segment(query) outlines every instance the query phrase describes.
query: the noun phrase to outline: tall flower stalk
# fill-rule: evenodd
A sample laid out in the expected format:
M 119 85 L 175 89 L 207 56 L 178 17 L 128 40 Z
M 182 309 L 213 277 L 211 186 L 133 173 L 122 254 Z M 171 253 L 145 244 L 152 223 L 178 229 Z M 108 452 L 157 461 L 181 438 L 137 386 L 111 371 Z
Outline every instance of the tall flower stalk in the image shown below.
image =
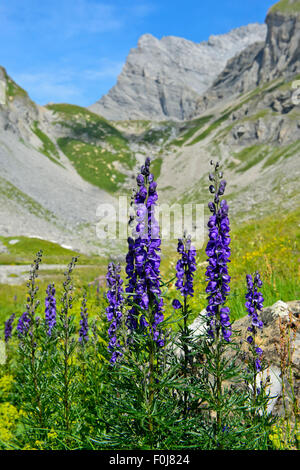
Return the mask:
M 183 298 L 183 306 L 176 298 L 173 302 L 173 307 L 176 309 L 181 308 L 183 317 L 183 323 L 181 339 L 184 356 L 184 363 L 183 370 L 185 379 L 187 378 L 188 372 L 189 350 L 189 335 L 188 320 L 189 314 L 188 297 L 194 295 L 194 274 L 196 270 L 196 251 L 191 243 L 191 239 L 184 234 L 183 238 L 178 240 L 177 252 L 180 254 L 180 258 L 177 262 L 176 267 L 176 277 L 177 279 L 175 284 L 176 288 L 181 294 Z M 187 415 L 187 392 L 184 390 L 184 415 Z
M 73 257 L 66 272 L 64 273 L 65 279 L 63 283 L 63 294 L 61 300 L 62 307 L 58 317 L 59 327 L 59 331 L 60 357 L 57 365 L 59 370 L 63 410 L 62 417 L 65 430 L 69 432 L 71 428 L 71 417 L 72 395 L 73 391 L 71 383 L 73 372 L 73 368 L 71 358 L 76 345 L 73 337 L 75 330 L 73 318 L 69 315 L 72 308 L 73 302 L 72 291 L 73 293 L 73 285 L 71 275 L 77 263 L 77 258 Z
M 45 306 L 45 317 L 47 328 L 47 336 L 51 336 L 53 328 L 55 327 L 56 323 L 56 303 L 55 292 L 56 292 L 54 284 L 49 284 L 46 291 Z
M 89 339 L 89 334 L 88 315 L 87 302 L 86 293 L 84 293 L 81 306 L 81 317 L 80 322 L 79 337 L 79 341 L 82 345 L 86 343 Z
M 108 289 L 107 294 L 106 293 L 109 304 L 106 310 L 107 319 L 110 323 L 109 330 L 108 328 L 109 342 L 108 349 L 111 354 L 110 362 L 112 364 L 116 363 L 117 359 L 123 354 L 121 350 L 122 348 L 118 334 L 122 321 L 122 310 L 124 301 L 123 294 L 123 286 L 122 288 L 123 281 L 120 276 L 121 269 L 120 264 L 109 263 L 106 277 Z
M 248 315 L 251 320 L 251 324 L 247 330 L 250 333 L 247 338 L 247 341 L 249 345 L 252 357 L 252 381 L 253 405 L 253 410 L 255 410 L 257 391 L 257 378 L 258 374 L 262 369 L 261 357 L 263 353 L 262 349 L 257 346 L 257 330 L 263 328 L 263 323 L 259 316 L 259 311 L 262 310 L 264 299 L 261 292 L 258 289 L 262 287 L 262 283 L 259 272 L 256 272 L 253 276 L 249 274 L 246 275 L 247 291 L 245 296 L 246 300 L 245 306 L 248 312 Z
M 208 258 L 208 266 L 206 270 L 206 279 L 208 283 L 206 289 L 208 304 L 206 308 L 208 320 L 208 333 L 215 348 L 215 369 L 214 373 L 216 382 L 217 426 L 219 430 L 222 428 L 222 416 L 221 412 L 222 390 L 222 366 L 221 362 L 223 351 L 223 342 L 229 342 L 232 333 L 230 319 L 230 310 L 226 303 L 230 289 L 229 285 L 230 279 L 228 272 L 228 265 L 231 252 L 229 247 L 231 239 L 229 235 L 230 229 L 228 214 L 228 206 L 226 200 L 221 198 L 224 194 L 226 186 L 226 182 L 223 178 L 223 174 L 220 170 L 218 161 L 216 164 L 212 161 L 210 162 L 214 169 L 209 175 L 210 184 L 209 189 L 210 193 L 214 195 L 214 199 L 208 205 L 211 215 L 208 222 L 209 234 L 209 240 L 207 244 L 206 251 Z
M 136 225 L 133 237 L 128 239 L 129 251 L 126 259 L 127 263 L 126 269 L 128 281 L 126 290 L 130 307 L 128 322 L 130 328 L 148 336 L 149 370 L 149 415 L 151 415 L 154 399 L 155 352 L 164 345 L 164 338 L 159 326 L 164 319 L 163 310 L 163 300 L 161 295 L 160 260 L 159 254 L 161 245 L 159 224 L 155 218 L 155 208 L 158 197 L 156 189 L 157 185 L 154 179 L 154 175 L 150 172 L 150 158 L 146 158 L 145 163 L 137 177 L 137 188 L 134 199 Z M 150 416 L 149 421 L 149 428 L 152 433 L 152 420 Z
M 7 343 L 11 337 L 12 335 L 13 323 L 16 316 L 16 315 L 14 312 L 5 323 L 4 330 L 4 334 L 5 342 Z
M 45 426 L 45 421 L 43 401 L 42 382 L 41 376 L 43 359 L 40 354 L 37 348 L 38 332 L 38 320 L 36 316 L 36 311 L 40 303 L 36 296 L 39 288 L 36 282 L 38 275 L 39 267 L 42 260 L 42 250 L 37 253 L 31 268 L 29 279 L 27 284 L 28 290 L 27 297 L 26 310 L 19 319 L 17 327 L 18 336 L 20 340 L 19 349 L 25 370 L 23 378 L 24 382 L 23 386 L 27 393 L 31 393 L 34 404 L 32 408 L 32 413 L 34 421 L 41 427 Z
M 150 172 L 150 159 L 147 158 L 137 178 L 137 183 L 138 187 L 134 199 L 137 223 L 134 234 L 134 238 L 128 238 L 129 251 L 126 258 L 127 264 L 126 268 L 128 283 L 126 290 L 131 301 L 131 307 L 128 325 L 134 329 L 139 328 L 146 331 L 158 346 L 164 346 L 164 339 L 157 326 L 164 320 L 163 309 L 163 300 L 161 296 L 160 282 L 160 256 L 159 254 L 161 242 L 159 235 L 159 225 L 155 218 L 155 207 L 158 197 L 156 189 L 157 184 L 154 180 L 154 176 Z
M 226 200 L 221 198 L 225 191 L 226 181 L 222 179 L 223 175 L 219 170 L 219 163 L 214 164 L 214 173 L 210 173 L 209 179 L 214 183 L 210 185 L 209 189 L 212 194 L 215 194 L 213 202 L 210 202 L 208 206 L 212 214 L 209 219 L 208 225 L 209 231 L 209 241 L 206 248 L 206 253 L 208 257 L 208 266 L 206 272 L 206 279 L 208 282 L 206 289 L 208 304 L 206 309 L 210 324 L 208 332 L 212 339 L 219 338 L 221 333 L 225 341 L 229 341 L 231 336 L 230 309 L 225 304 L 230 290 L 229 283 L 231 278 L 228 273 L 228 265 L 231 252 L 229 246 L 231 240 L 229 234 L 230 230 L 228 214 L 228 206 Z

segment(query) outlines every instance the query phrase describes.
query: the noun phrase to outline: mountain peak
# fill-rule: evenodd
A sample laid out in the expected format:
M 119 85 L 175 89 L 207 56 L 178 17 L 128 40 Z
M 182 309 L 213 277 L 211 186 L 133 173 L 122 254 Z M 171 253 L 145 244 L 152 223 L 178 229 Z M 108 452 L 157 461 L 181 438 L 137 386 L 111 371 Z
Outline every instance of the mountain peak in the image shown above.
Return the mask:
M 246 26 L 242 26 L 222 35 L 212 35 L 208 40 L 197 43 L 186 39 L 174 36 L 165 36 L 159 39 L 148 33 L 140 37 L 136 48 L 131 49 L 116 85 L 104 96 L 89 108 L 93 111 L 111 120 L 150 119 L 158 121 L 167 119 L 184 120 L 192 114 L 197 100 L 211 85 L 216 77 L 224 68 L 228 60 L 235 56 L 248 46 L 258 41 L 264 41 L 266 36 L 266 26 L 257 23 Z

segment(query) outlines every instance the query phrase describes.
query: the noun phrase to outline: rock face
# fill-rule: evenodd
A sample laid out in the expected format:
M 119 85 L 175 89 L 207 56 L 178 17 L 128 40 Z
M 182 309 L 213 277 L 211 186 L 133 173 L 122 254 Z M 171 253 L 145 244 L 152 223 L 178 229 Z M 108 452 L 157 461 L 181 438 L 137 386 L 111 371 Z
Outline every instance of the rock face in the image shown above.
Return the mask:
M 189 117 L 194 111 L 197 98 L 203 94 L 226 65 L 226 62 L 247 47 L 258 41 L 264 41 L 266 36 L 266 25 L 252 24 L 245 27 L 238 28 L 227 34 L 216 36 L 211 36 L 207 42 L 197 43 L 176 37 L 164 37 L 160 40 L 149 34 L 145 34 L 139 39 L 137 48 L 131 50 L 116 85 L 109 92 L 96 103 L 90 107 L 91 110 L 111 120 L 143 119 L 160 120 L 168 119 L 183 120 Z
M 253 44 L 243 50 L 240 54 L 229 60 L 225 68 L 220 74 L 206 93 L 198 102 L 195 115 L 202 112 L 226 97 L 230 97 L 234 94 L 244 93 L 256 87 L 281 77 L 287 81 L 300 72 L 300 2 L 298 0 L 294 3 L 298 6 L 299 10 L 285 12 L 271 8 L 266 18 L 267 34 L 265 42 Z
M 261 63 L 258 72 L 258 82 L 269 81 L 283 75 L 292 75 L 300 72 L 300 2 L 297 0 L 292 3 L 298 6 L 298 10 L 287 12 L 271 9 L 267 16 L 266 21 L 268 29 L 266 44 L 261 59 Z
M 5 104 L 0 104 L 0 163 L 1 167 L 0 184 L 0 233 L 4 236 L 37 236 L 60 243 L 70 244 L 80 250 L 84 245 L 89 237 L 95 239 L 95 230 L 93 226 L 86 235 L 82 234 L 88 231 L 85 227 L 88 223 L 95 223 L 97 206 L 103 202 L 113 202 L 113 197 L 95 186 L 84 181 L 70 164 L 69 160 L 61 153 L 57 162 L 44 154 L 42 148 L 52 138 L 55 143 L 55 136 L 50 134 L 50 111 L 33 103 L 26 92 L 13 81 L 7 74 L 4 68 L 0 66 L 0 81 L 6 84 Z M 36 122 L 40 125 L 39 134 L 34 131 Z M 83 233 L 77 235 L 80 226 Z M 0 243 L 0 254 L 4 249 Z

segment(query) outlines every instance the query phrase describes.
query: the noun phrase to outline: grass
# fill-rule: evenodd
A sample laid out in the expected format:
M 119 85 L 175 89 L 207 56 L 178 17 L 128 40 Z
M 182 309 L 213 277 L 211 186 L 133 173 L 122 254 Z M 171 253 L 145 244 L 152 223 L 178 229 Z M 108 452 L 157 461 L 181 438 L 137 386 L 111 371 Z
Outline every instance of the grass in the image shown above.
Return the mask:
M 153 145 L 162 145 L 170 138 L 172 131 L 174 127 L 174 123 L 172 122 L 163 122 L 161 123 L 160 123 L 159 127 L 151 127 L 144 132 L 139 140 L 139 142 L 140 142 Z
M 228 166 L 230 169 L 234 168 L 239 173 L 245 172 L 257 164 L 261 161 L 267 156 L 269 152 L 269 148 L 265 145 L 252 145 L 254 146 L 247 147 L 238 152 L 234 153 L 234 158 L 240 161 L 240 163 L 236 163 L 232 161 Z
M 6 71 L 3 67 L 0 67 L 3 72 L 5 78 L 6 84 L 6 92 L 9 100 L 13 100 L 16 97 L 22 97 L 30 99 L 26 91 L 14 82 L 8 75 Z
M 55 145 L 51 140 L 38 126 L 38 122 L 34 121 L 33 125 L 32 130 L 40 140 L 43 144 L 41 148 L 39 149 L 41 153 L 42 153 L 47 156 L 50 160 L 57 164 L 62 164 L 58 161 L 60 158 L 59 153 Z
M 244 306 L 246 288 L 245 275 L 259 270 L 264 284 L 262 289 L 265 300 L 264 305 L 269 307 L 279 300 L 286 301 L 300 299 L 300 269 L 299 265 L 300 253 L 300 235 L 299 230 L 300 208 L 286 214 L 273 214 L 262 219 L 248 221 L 240 225 L 235 221 L 231 221 L 231 262 L 229 266 L 229 273 L 231 277 L 231 292 L 228 299 L 228 304 L 231 310 L 231 320 L 237 320 L 247 314 Z M 198 266 L 195 278 L 195 290 L 196 294 L 191 301 L 192 310 L 191 321 L 206 307 L 205 281 L 206 257 L 204 251 L 205 245 L 198 253 L 197 262 Z M 176 252 L 176 247 L 169 248 L 162 264 L 165 277 L 169 280 L 173 277 L 178 256 Z M 166 297 L 168 304 L 166 314 L 172 314 L 171 303 L 172 299 L 178 295 L 174 283 Z
M 99 263 L 99 257 L 95 256 L 89 256 L 81 255 L 77 252 L 63 247 L 57 243 L 37 238 L 31 238 L 23 236 L 13 237 L 8 237 L 0 236 L 0 242 L 8 248 L 9 253 L 0 253 L 0 264 L 11 265 L 17 265 L 30 264 L 32 263 L 34 254 L 41 249 L 45 254 L 43 261 L 43 263 L 50 264 L 67 264 L 73 256 L 80 256 L 80 264 L 88 264 Z M 10 244 L 10 240 L 18 240 L 18 243 Z
M 227 113 L 226 113 L 217 119 L 206 129 L 198 136 L 190 142 L 187 145 L 191 146 L 203 140 L 207 137 L 215 130 L 224 122 L 230 117 L 232 111 Z
M 286 301 L 300 299 L 300 271 L 299 267 L 300 249 L 300 235 L 299 231 L 300 207 L 289 213 L 284 214 L 276 213 L 263 218 L 239 224 L 237 220 L 231 220 L 231 262 L 229 268 L 229 272 L 231 276 L 231 291 L 228 301 L 231 311 L 231 318 L 235 320 L 246 315 L 244 295 L 246 287 L 245 278 L 246 274 L 259 270 L 264 283 L 263 288 L 263 294 L 265 298 L 265 306 L 273 305 L 278 300 Z M 43 263 L 60 264 L 68 264 L 74 252 L 63 248 L 56 244 L 38 239 L 26 239 L 19 236 L 20 242 L 14 245 L 9 245 L 9 238 L 2 237 L 0 241 L 8 247 L 16 263 L 31 263 L 34 255 L 41 247 L 44 251 Z M 81 255 L 79 259 L 79 264 L 84 265 L 90 264 L 90 268 L 76 268 L 74 272 L 76 289 L 79 298 L 84 288 L 88 289 L 91 306 L 103 298 L 105 285 L 101 285 L 100 292 L 96 291 L 97 283 L 89 284 L 95 279 L 106 272 L 107 259 L 97 257 L 85 257 Z M 0 285 L 0 320 L 4 321 L 14 310 L 21 314 L 24 307 L 26 289 L 25 285 L 12 286 Z M 198 252 L 197 261 L 198 266 L 195 278 L 195 295 L 191 301 L 192 310 L 191 321 L 206 307 L 205 281 L 206 259 L 205 250 L 206 240 L 205 244 Z M 163 280 L 169 280 L 173 278 L 178 257 L 176 250 L 176 241 L 172 245 L 163 243 L 161 271 Z M 62 271 L 44 272 L 40 280 L 42 296 L 48 283 L 52 281 L 57 283 L 62 281 Z M 165 293 L 165 316 L 169 315 L 174 312 L 171 306 L 172 299 L 178 295 L 173 281 Z M 99 308 L 90 311 L 92 317 L 99 313 Z M 123 277 L 125 278 L 123 264 Z
M 106 265 L 100 263 L 97 265 L 92 265 L 88 268 L 78 266 L 74 271 L 73 276 L 74 291 L 73 312 L 78 319 L 80 315 L 80 308 L 83 291 L 87 291 L 88 306 L 94 317 L 99 311 L 98 304 L 104 301 L 103 292 L 102 290 L 105 282 L 104 275 L 105 275 Z M 3 330 L 4 322 L 14 311 L 18 319 L 26 308 L 27 287 L 25 283 L 20 285 L 10 285 L 0 284 L 0 331 Z M 38 281 L 39 289 L 37 297 L 41 303 L 38 309 L 39 314 L 43 316 L 45 293 L 48 285 L 54 281 L 57 293 L 57 299 L 60 299 L 63 293 L 62 285 L 64 280 L 64 269 L 47 271 L 40 270 Z M 99 276 L 103 278 L 101 292 L 97 293 L 98 281 Z M 0 332 L 0 338 L 3 336 Z
M 69 130 L 69 137 L 61 137 L 57 139 L 57 144 L 61 151 L 70 159 L 79 175 L 88 182 L 105 190 L 112 193 L 116 192 L 126 180 L 126 172 L 134 168 L 136 161 L 134 156 L 129 147 L 128 140 L 123 134 L 104 118 L 86 109 L 79 106 L 66 104 L 54 104 L 46 106 L 59 118 L 53 122 Z M 124 167 L 124 173 L 121 171 Z
M 178 138 L 173 140 L 170 144 L 171 145 L 175 145 L 179 147 L 183 146 L 190 138 L 213 118 L 213 115 L 206 115 L 208 116 L 203 116 L 197 119 L 195 119 L 185 124 L 185 126 L 180 135 Z
M 299 13 L 300 11 L 300 1 L 294 2 L 296 3 L 291 3 L 290 0 L 282 0 L 280 1 L 271 7 L 270 12 L 292 13 Z
M 5 196 L 6 199 L 16 202 L 28 210 L 32 214 L 45 219 L 49 221 L 53 219 L 52 214 L 46 209 L 42 206 L 36 201 L 26 194 L 24 193 L 11 183 L 0 176 L 0 193 Z
M 129 151 L 128 142 L 121 132 L 105 119 L 86 109 L 79 106 L 66 104 L 53 104 L 46 107 L 59 116 L 59 120 L 55 122 L 58 123 L 62 126 L 71 129 L 74 138 L 89 143 L 103 141 L 110 143 L 115 150 Z
M 291 157 L 295 155 L 295 153 L 300 152 L 300 140 L 296 140 L 296 141 L 286 146 L 283 146 L 276 149 L 272 151 L 272 153 L 269 157 L 265 162 L 264 164 L 264 168 L 266 168 L 270 166 L 275 164 L 279 159 L 283 158 L 287 158 Z
M 88 292 L 90 304 L 99 300 L 99 295 L 97 292 L 98 283 L 91 284 L 97 277 L 105 275 L 107 260 L 95 255 L 93 256 L 87 256 L 60 246 L 59 244 L 37 238 L 19 237 L 15 237 L 19 242 L 12 245 L 8 242 L 14 238 L 12 237 L 0 237 L 0 242 L 9 249 L 9 253 L 0 253 L 0 264 L 15 265 L 31 265 L 35 254 L 41 249 L 43 250 L 43 259 L 42 264 L 50 264 L 67 266 L 71 260 L 73 256 L 78 256 L 78 265 L 74 272 L 74 284 L 76 288 L 76 295 L 75 304 L 78 296 L 78 317 L 80 312 L 80 301 L 84 288 Z M 18 318 L 23 312 L 25 308 L 27 287 L 25 281 L 23 284 L 13 285 L 0 284 L 0 330 L 1 330 L 5 319 L 14 311 Z M 39 293 L 38 295 L 43 309 L 45 292 L 48 284 L 55 281 L 58 291 L 58 296 L 62 295 L 62 285 L 65 268 L 57 268 L 49 270 L 40 270 L 39 279 Z M 29 275 L 24 266 L 24 273 Z
M 163 159 L 160 157 L 159 157 L 152 161 L 151 166 L 151 170 L 153 174 L 155 179 L 157 180 L 159 176 L 161 171 L 161 167 L 163 162 Z
M 83 179 L 94 185 L 111 193 L 115 193 L 126 180 L 126 175 L 115 169 L 114 162 L 116 161 L 120 161 L 120 156 L 119 158 L 114 154 L 101 147 L 97 146 L 67 137 L 58 138 L 57 142 L 59 147 L 72 162 L 76 170 Z

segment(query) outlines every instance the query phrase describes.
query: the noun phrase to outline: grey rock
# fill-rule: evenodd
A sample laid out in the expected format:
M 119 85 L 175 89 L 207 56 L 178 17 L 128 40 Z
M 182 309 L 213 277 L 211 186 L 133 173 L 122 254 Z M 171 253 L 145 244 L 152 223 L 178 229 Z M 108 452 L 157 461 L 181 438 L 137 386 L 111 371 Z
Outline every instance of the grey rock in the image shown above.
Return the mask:
M 34 104 L 26 93 L 20 90 L 2 67 L 0 67 L 0 80 L 10 81 L 16 88 L 17 92 L 15 96 L 0 107 L 0 163 L 1 167 L 0 186 L 0 234 L 7 236 L 23 236 L 39 237 L 56 240 L 61 244 L 72 244 L 76 249 L 88 251 L 95 250 L 98 241 L 96 235 L 97 207 L 102 203 L 114 203 L 115 199 L 106 192 L 87 182 L 82 179 L 71 164 L 67 157 L 61 154 L 60 165 L 51 160 L 40 151 L 43 143 L 33 131 L 34 122 L 38 122 L 42 131 L 55 143 L 56 137 L 53 133 L 51 122 L 51 112 Z M 90 239 L 96 244 L 89 248 Z
M 244 93 L 268 82 L 281 78 L 288 80 L 300 73 L 300 13 L 292 13 L 288 15 L 277 11 L 270 10 L 266 18 L 267 34 L 265 42 L 258 42 L 250 45 L 233 58 L 228 61 L 225 68 L 219 75 L 207 91 L 200 99 L 197 104 L 196 115 L 213 106 L 219 101 L 234 94 Z M 281 106 L 276 103 L 271 103 L 276 111 L 282 111 Z
M 196 102 L 223 69 L 228 60 L 255 42 L 264 41 L 266 34 L 266 25 L 252 24 L 245 27 L 241 27 L 233 30 L 227 34 L 216 36 L 211 36 L 208 41 L 197 43 L 173 36 L 164 37 L 160 40 L 149 34 L 145 34 L 139 39 L 137 48 L 131 50 L 116 85 L 96 103 L 90 106 L 91 110 L 111 120 L 142 119 L 162 120 L 167 119 L 184 120 L 194 113 Z

